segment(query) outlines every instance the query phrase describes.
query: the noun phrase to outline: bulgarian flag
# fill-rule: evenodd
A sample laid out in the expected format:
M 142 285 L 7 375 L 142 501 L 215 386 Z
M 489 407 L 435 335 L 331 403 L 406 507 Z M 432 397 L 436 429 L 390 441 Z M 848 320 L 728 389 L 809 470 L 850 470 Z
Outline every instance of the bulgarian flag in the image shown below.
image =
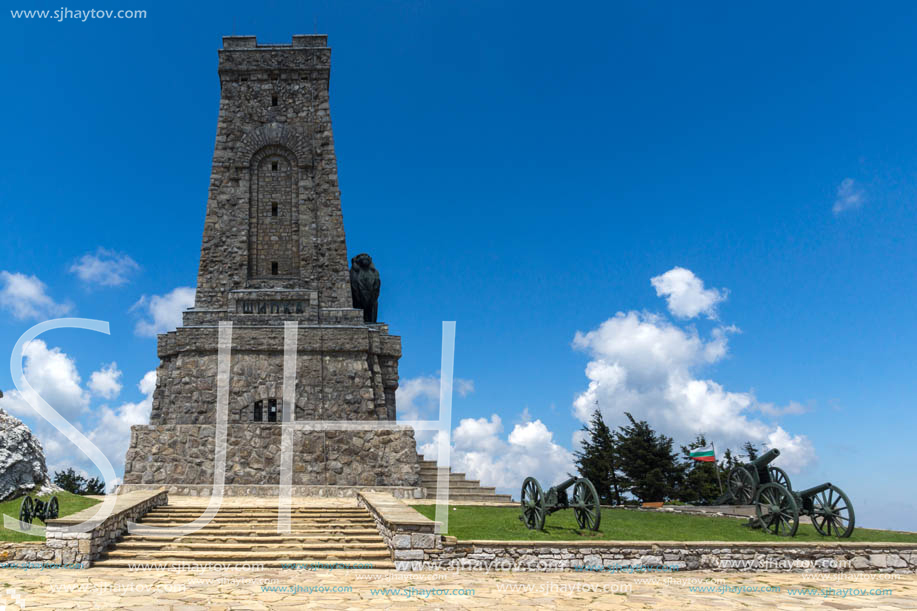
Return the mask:
M 702 448 L 690 451 L 690 458 L 697 461 L 706 462 L 715 462 L 715 450 L 711 447 L 706 448 Z

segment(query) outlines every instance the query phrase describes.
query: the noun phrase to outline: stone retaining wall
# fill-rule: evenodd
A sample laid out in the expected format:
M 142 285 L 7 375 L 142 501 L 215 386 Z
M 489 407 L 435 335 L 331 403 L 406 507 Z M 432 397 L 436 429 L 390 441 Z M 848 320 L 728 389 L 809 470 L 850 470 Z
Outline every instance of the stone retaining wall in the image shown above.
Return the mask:
M 162 490 L 147 492 L 138 492 L 118 496 L 114 510 L 110 516 L 95 523 L 89 532 L 72 532 L 70 527 L 92 519 L 98 509 L 97 505 L 67 517 L 49 521 L 47 525 L 45 546 L 54 554 L 49 560 L 56 564 L 80 564 L 86 569 L 111 544 L 121 537 L 127 529 L 129 521 L 136 521 L 151 509 L 167 503 L 167 492 Z
M 458 541 L 451 537 L 445 537 L 442 549 L 430 550 L 425 554 L 426 568 L 434 567 L 497 570 L 530 570 L 543 571 L 572 570 L 620 572 L 731 571 L 800 572 L 840 572 L 867 571 L 905 573 L 917 573 L 917 544 L 859 543 L 730 542 L 606 542 Z
M 362 492 L 357 494 L 358 504 L 368 510 L 375 520 L 377 528 L 391 552 L 397 570 L 420 570 L 424 560 L 443 550 L 443 537 L 435 532 L 437 523 L 425 517 L 403 503 L 384 493 L 366 493 Z
M 0 542 L 0 568 L 4 568 L 4 564 L 9 563 L 26 563 L 52 561 L 54 557 L 54 551 L 46 547 L 44 541 L 29 541 L 25 542 Z
M 378 529 L 389 548 L 398 570 L 565 571 L 642 572 L 708 571 L 821 572 L 846 572 L 917 573 L 917 543 L 900 543 L 802 542 L 783 540 L 751 542 L 555 541 L 514 541 L 458 540 L 454 537 L 436 534 L 436 524 L 403 503 L 383 493 L 357 494 L 359 503 L 373 515 Z

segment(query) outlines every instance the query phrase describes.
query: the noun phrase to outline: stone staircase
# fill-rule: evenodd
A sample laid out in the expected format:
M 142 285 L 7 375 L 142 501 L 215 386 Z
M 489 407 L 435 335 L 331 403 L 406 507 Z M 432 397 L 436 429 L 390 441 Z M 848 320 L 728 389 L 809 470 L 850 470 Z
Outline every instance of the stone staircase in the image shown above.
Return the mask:
M 501 494 L 495 494 L 495 487 L 482 487 L 478 480 L 467 480 L 464 473 L 452 473 L 448 468 L 438 467 L 436 461 L 426 460 L 419 454 L 418 459 L 421 469 L 421 484 L 426 490 L 427 499 L 436 498 L 436 484 L 439 473 L 444 472 L 449 474 L 449 498 L 451 502 L 477 502 L 512 503 L 511 495 Z
M 165 566 L 193 566 L 220 563 L 231 566 L 237 564 L 260 564 L 267 568 L 281 568 L 285 565 L 317 563 L 368 564 L 374 569 L 394 568 L 390 551 L 378 531 L 370 513 L 362 507 L 292 507 L 291 512 L 291 534 L 278 533 L 278 507 L 263 506 L 241 507 L 222 507 L 207 526 L 191 534 L 175 536 L 165 536 L 135 531 L 126 535 L 95 562 L 92 566 L 126 568 L 153 564 Z M 140 524 L 159 527 L 180 526 L 190 523 L 203 514 L 205 507 L 164 505 L 151 510 L 141 519 Z

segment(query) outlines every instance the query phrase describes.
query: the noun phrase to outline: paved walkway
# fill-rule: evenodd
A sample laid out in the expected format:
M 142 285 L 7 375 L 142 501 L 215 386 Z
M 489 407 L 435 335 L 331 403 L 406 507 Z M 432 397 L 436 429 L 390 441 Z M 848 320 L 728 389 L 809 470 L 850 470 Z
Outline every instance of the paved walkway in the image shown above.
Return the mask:
M 861 574 L 862 580 L 813 581 L 800 574 L 754 574 L 686 573 L 678 575 L 632 575 L 565 573 L 403 573 L 392 571 L 267 570 L 247 573 L 223 571 L 149 572 L 97 568 L 85 570 L 59 570 L 27 571 L 0 568 L 0 603 L 9 611 L 21 608 L 14 601 L 18 597 L 26 609 L 230 610 L 399 608 L 424 607 L 432 609 L 593 609 L 707 609 L 711 608 L 782 609 L 816 608 L 825 609 L 917 609 L 917 575 L 902 575 L 896 580 L 879 580 L 875 574 Z M 853 595 L 855 590 L 891 589 L 880 595 Z M 691 587 L 718 588 L 718 592 L 691 591 Z M 430 588 L 454 590 L 458 592 L 428 594 Z M 790 592 L 790 588 L 813 588 L 810 593 Z M 389 592 L 372 592 L 387 587 Z

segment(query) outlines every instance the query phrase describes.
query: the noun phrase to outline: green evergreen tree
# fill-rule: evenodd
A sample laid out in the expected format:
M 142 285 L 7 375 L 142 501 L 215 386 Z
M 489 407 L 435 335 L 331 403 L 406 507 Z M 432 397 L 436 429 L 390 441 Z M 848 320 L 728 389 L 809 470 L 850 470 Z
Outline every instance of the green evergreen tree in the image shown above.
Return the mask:
M 73 468 L 68 468 L 67 470 L 55 472 L 53 479 L 54 483 L 64 490 L 73 494 L 82 494 L 86 481 L 84 477 L 76 473 Z
M 81 494 L 88 495 L 101 495 L 105 493 L 105 483 L 98 478 L 94 477 L 86 481 Z
M 747 458 L 747 462 L 754 461 L 759 455 L 759 450 L 751 441 L 747 441 L 743 444 L 742 448 L 744 451 Z
M 599 495 L 601 503 L 606 504 L 617 505 L 622 503 L 620 477 L 617 466 L 619 462 L 617 456 L 617 450 L 613 433 L 605 423 L 598 408 L 594 411 L 590 424 L 581 429 L 588 434 L 582 443 L 582 451 L 575 452 L 577 468 L 581 477 L 588 479 L 593 483 Z
M 82 495 L 99 495 L 105 493 L 105 483 L 97 477 L 87 479 L 78 473 L 72 468 L 65 469 L 67 470 L 55 472 L 53 479 L 54 483 L 64 490 L 73 494 Z
M 625 413 L 630 425 L 620 426 L 615 436 L 621 471 L 628 481 L 628 491 L 642 502 L 674 500 L 681 488 L 684 476 L 684 466 L 679 463 L 677 456 L 673 449 L 673 440 L 669 437 L 656 433 L 646 421 L 636 421 L 630 413 Z
M 739 460 L 728 447 L 723 454 L 723 459 L 721 463 L 721 473 L 726 474 L 735 466 L 743 464 L 743 461 Z

